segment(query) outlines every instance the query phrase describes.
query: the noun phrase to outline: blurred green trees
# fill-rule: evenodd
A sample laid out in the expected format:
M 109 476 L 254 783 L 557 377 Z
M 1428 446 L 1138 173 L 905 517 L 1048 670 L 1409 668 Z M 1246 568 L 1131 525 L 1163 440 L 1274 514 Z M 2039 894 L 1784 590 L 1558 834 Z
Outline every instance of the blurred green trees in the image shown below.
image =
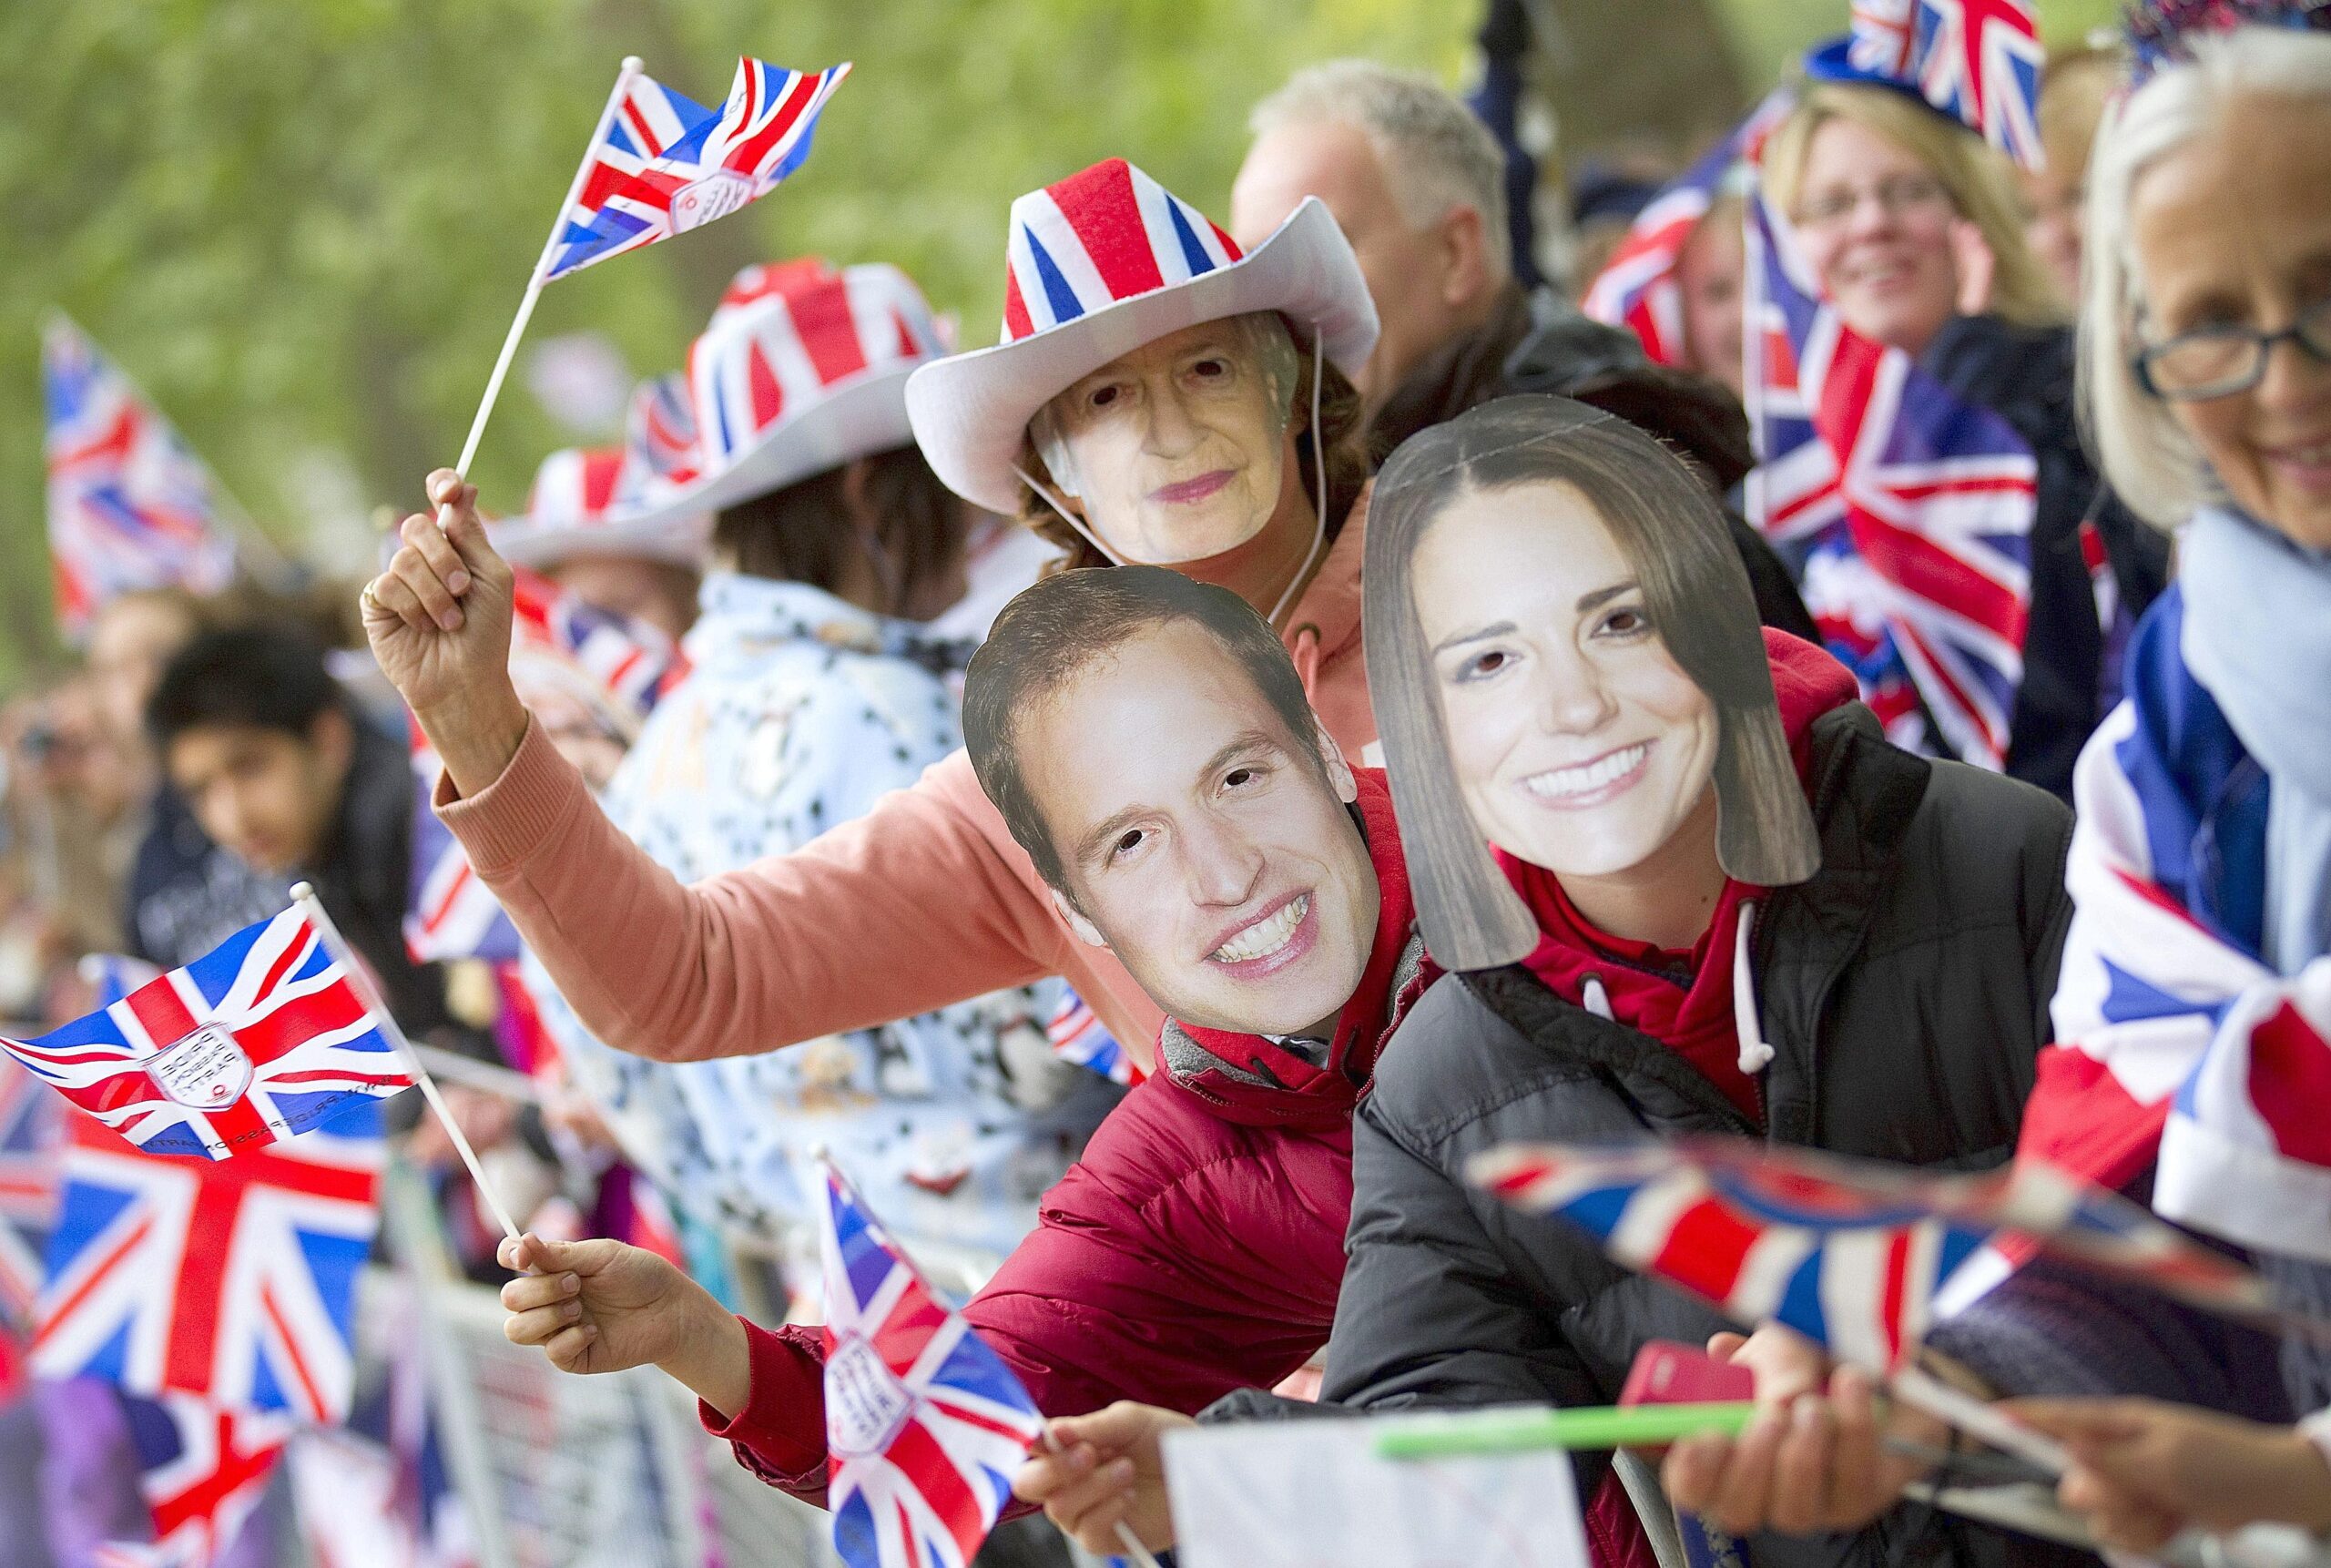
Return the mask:
M 963 322 L 967 344 L 992 341 L 1000 303 L 1003 220 L 1011 197 L 1100 157 L 1123 152 L 1218 216 L 1242 148 L 1245 109 L 1300 62 L 1353 52 L 1423 66 L 1454 81 L 1481 11 L 1477 0 L 870 0 L 772 6 L 764 0 L 78 0 L 0 6 L 0 690 L 51 647 L 42 514 L 36 331 L 44 310 L 62 305 L 121 361 L 270 532 L 295 545 L 308 534 L 318 453 L 356 479 L 350 505 L 413 504 L 420 474 L 453 455 L 525 277 L 622 55 L 700 101 L 718 102 L 741 52 L 802 67 L 855 59 L 803 174 L 746 214 L 556 283 L 545 295 L 533 334 L 604 331 L 642 374 L 674 367 L 731 270 L 752 259 L 804 252 L 899 261 Z M 521 387 L 504 399 L 475 469 L 490 505 L 515 508 L 536 460 L 563 436 Z M 1844 0 L 1723 0 L 1741 26 L 1739 55 L 1752 81 L 1811 34 L 1834 28 Z

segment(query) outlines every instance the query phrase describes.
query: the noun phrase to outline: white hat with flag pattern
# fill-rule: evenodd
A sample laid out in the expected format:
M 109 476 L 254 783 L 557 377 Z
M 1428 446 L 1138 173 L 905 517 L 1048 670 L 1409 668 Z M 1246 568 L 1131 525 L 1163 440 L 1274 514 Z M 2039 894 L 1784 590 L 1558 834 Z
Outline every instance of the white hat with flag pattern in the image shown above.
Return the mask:
M 913 444 L 903 400 L 911 372 L 948 351 L 944 335 L 919 289 L 900 268 L 880 262 L 837 269 L 819 258 L 746 269 L 731 284 L 707 326 L 689 349 L 686 375 L 697 472 L 684 484 L 666 487 L 641 515 L 707 514 L 855 461 Z
M 936 474 L 959 494 L 994 512 L 1015 513 L 1023 489 L 1018 466 L 1029 421 L 1045 403 L 1079 380 L 1147 342 L 1201 322 L 1266 311 L 1280 311 L 1300 330 L 1316 332 L 1323 354 L 1348 375 L 1357 374 L 1379 336 L 1377 313 L 1351 248 L 1324 204 L 1310 197 L 1250 254 L 1191 206 L 1124 159 L 1109 159 L 1017 200 L 1011 210 L 1003 331 L 997 346 L 945 359 L 918 370 L 908 382 L 906 403 L 915 437 Z

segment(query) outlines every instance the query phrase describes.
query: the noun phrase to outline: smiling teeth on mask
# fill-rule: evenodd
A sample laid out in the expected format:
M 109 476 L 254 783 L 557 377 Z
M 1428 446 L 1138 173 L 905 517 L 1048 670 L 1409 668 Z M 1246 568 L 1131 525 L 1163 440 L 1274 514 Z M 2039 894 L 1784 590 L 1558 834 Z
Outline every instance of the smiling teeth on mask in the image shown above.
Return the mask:
M 1307 913 L 1309 902 L 1308 894 L 1297 897 L 1273 915 L 1247 928 L 1210 954 L 1211 961 L 1225 963 L 1240 963 L 1271 956 L 1286 945 Z
M 1591 792 L 1630 772 L 1644 759 L 1649 748 L 1648 741 L 1611 754 L 1593 763 L 1572 768 L 1556 769 L 1527 777 L 1522 782 L 1531 792 L 1542 799 L 1559 799 Z

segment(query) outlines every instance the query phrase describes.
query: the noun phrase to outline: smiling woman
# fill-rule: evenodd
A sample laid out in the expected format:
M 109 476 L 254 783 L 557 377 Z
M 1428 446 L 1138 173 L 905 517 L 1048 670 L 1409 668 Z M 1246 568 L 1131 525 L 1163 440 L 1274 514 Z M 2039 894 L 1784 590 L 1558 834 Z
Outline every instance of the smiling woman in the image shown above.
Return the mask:
M 1759 628 L 1746 580 L 1714 500 L 1675 457 L 1637 429 L 1565 399 L 1512 398 L 1486 404 L 1404 443 L 1379 475 L 1363 576 L 1369 672 L 1428 952 L 1447 969 L 1393 1035 L 1355 1121 L 1349 1253 L 1324 1394 L 1353 1406 L 1609 1403 L 1649 1339 L 1704 1342 L 1721 1322 L 1670 1293 L 1647 1293 L 1580 1236 L 1501 1217 L 1464 1179 L 1470 1158 L 1503 1141 L 1593 1142 L 1721 1131 L 1904 1163 L 1986 1166 L 2010 1150 L 2070 911 L 2059 877 L 2070 813 L 2041 791 L 1972 768 L 1919 759 L 1886 743 L 1844 668 L 1813 646 Z M 1581 1461 L 1591 1529 L 1605 1543 L 1633 1523 L 1599 1457 Z M 1836 1563 L 1838 1545 L 1758 1538 L 1760 1564 Z
M 1746 575 L 1705 489 L 1650 438 L 1589 406 L 1552 398 L 1512 398 L 1412 440 L 1387 464 L 1372 515 L 1366 583 L 1370 678 L 1403 821 L 1414 842 L 1428 946 L 1452 968 L 1481 968 L 1521 959 L 1539 937 L 1481 843 L 1563 876 L 1575 899 L 1624 926 L 1640 922 L 1690 946 L 1726 872 L 1761 887 L 1802 882 L 1818 867 L 1818 847 L 1784 735 Z

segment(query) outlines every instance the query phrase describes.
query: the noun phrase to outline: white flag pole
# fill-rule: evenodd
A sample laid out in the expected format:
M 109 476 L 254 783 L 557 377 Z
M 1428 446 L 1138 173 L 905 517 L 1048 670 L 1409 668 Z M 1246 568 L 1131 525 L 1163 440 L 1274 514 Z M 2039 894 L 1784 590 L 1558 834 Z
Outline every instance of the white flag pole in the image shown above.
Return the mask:
M 350 948 L 309 884 L 303 881 L 290 891 L 292 901 L 307 916 L 336 961 L 341 964 L 362 1001 L 380 1021 L 382 1033 L 398 1053 L 453 1145 L 484 1200 L 511 1239 L 518 1239 L 521 1231 L 483 1170 L 477 1156 L 443 1099 L 440 1089 L 374 985 L 370 972 Z
M 455 466 L 455 473 L 464 481 L 520 343 L 541 293 L 568 215 L 586 182 L 599 147 L 632 82 L 644 66 L 640 57 L 626 56 L 569 188 L 557 211 L 545 246 L 531 274 L 518 309 L 495 362 Z M 441 508 L 436 518 L 441 530 L 450 523 L 450 507 Z

